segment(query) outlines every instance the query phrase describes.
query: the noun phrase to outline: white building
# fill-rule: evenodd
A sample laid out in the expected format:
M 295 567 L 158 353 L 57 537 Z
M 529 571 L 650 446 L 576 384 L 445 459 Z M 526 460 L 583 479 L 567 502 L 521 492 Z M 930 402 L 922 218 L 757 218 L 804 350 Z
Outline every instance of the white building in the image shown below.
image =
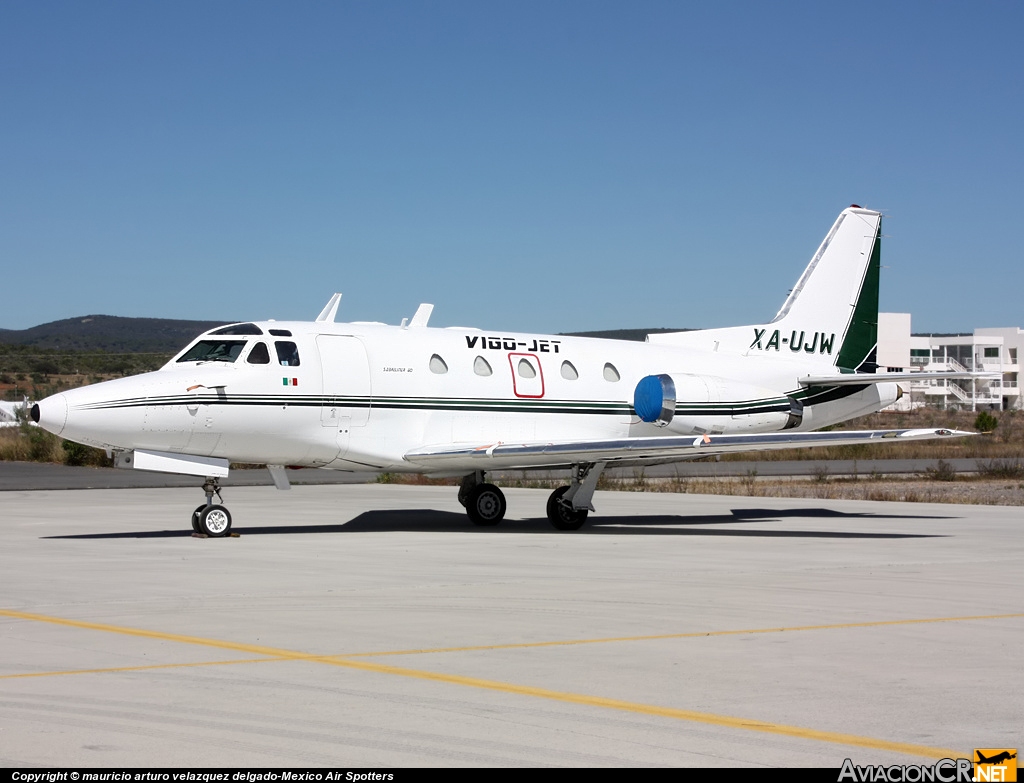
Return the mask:
M 878 327 L 878 356 L 879 371 L 970 371 L 1000 373 L 998 378 L 973 380 L 941 380 L 927 379 L 904 386 L 909 405 L 929 404 L 941 407 L 968 407 L 972 410 L 1023 408 L 1018 383 L 1018 358 L 1024 351 L 1024 330 L 1017 327 L 975 329 L 973 334 L 950 334 L 912 335 L 910 328 L 910 313 L 880 313 Z

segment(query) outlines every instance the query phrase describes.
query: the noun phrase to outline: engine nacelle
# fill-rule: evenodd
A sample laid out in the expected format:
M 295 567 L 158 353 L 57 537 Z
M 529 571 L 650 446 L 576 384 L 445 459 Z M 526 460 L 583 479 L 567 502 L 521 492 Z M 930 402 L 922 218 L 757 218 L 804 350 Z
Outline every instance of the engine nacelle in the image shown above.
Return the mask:
M 646 376 L 636 386 L 633 405 L 636 415 L 643 421 L 679 434 L 742 432 L 771 432 L 794 428 L 801 424 L 803 416 L 803 404 L 798 400 L 771 390 L 719 377 L 677 373 Z

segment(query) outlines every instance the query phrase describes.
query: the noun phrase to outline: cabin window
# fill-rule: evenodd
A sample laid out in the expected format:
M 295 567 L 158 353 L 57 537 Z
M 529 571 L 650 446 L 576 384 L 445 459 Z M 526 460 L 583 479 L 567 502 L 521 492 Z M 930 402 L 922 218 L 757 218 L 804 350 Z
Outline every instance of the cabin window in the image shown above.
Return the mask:
M 245 340 L 225 340 L 210 339 L 199 341 L 188 350 L 177 362 L 204 362 L 209 361 L 234 362 L 242 352 L 246 344 Z
M 489 363 L 481 356 L 477 356 L 474 361 L 474 371 L 477 375 L 486 377 L 492 375 L 492 369 Z
M 603 370 L 603 376 L 606 381 L 613 382 L 618 382 L 620 379 L 620 374 L 614 365 L 610 363 L 605 363 Z
M 538 377 L 536 371 L 531 362 L 523 357 L 518 364 L 518 373 L 522 378 L 531 379 Z
M 288 341 L 277 341 L 275 344 L 277 354 L 280 365 L 293 367 L 301 365 L 296 343 Z
M 246 361 L 250 364 L 270 364 L 270 357 L 267 345 L 263 342 L 257 342 L 249 353 Z
M 567 361 L 563 361 L 561 367 L 561 375 L 564 379 L 571 380 L 577 380 L 579 376 L 577 370 L 571 362 Z
M 253 323 L 243 323 L 230 325 L 210 332 L 211 335 L 263 335 L 262 330 Z
M 274 336 L 285 337 L 291 337 L 293 333 L 289 330 L 285 329 L 270 329 L 269 333 Z
M 433 354 L 430 359 L 429 364 L 429 368 L 432 373 L 439 374 L 446 374 L 448 371 L 448 367 L 444 360 L 438 354 Z

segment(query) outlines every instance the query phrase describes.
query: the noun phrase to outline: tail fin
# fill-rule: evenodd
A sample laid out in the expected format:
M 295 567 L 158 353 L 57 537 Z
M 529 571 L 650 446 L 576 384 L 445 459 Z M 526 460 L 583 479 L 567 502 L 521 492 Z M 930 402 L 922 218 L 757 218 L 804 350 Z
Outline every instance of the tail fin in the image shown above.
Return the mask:
M 691 346 L 705 349 L 785 357 L 843 369 L 873 372 L 876 366 L 881 216 L 879 212 L 852 206 L 841 213 L 773 320 L 763 325 L 655 335 L 648 336 L 649 342 Z
M 834 334 L 839 340 L 838 353 L 825 352 L 835 357 L 833 364 L 842 369 L 874 372 L 876 356 L 880 263 L 881 213 L 853 206 L 842 212 L 770 325 L 783 331 L 814 332 L 828 344 Z M 805 348 L 808 343 L 806 336 L 802 344 Z

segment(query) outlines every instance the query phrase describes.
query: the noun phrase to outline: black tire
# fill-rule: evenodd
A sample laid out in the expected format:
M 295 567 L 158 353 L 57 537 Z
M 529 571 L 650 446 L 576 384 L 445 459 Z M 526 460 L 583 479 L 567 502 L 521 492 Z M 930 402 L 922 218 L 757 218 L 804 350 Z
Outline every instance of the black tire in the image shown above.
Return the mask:
M 559 530 L 570 531 L 577 530 L 585 524 L 589 511 L 585 509 L 577 510 L 567 507 L 564 503 L 560 502 L 562 497 L 569 490 L 569 486 L 562 486 L 552 492 L 547 502 L 547 516 L 554 527 Z
M 224 507 L 220 505 L 209 505 L 199 512 L 197 521 L 199 532 L 211 537 L 224 537 L 230 533 L 232 523 L 230 512 Z
M 503 518 L 507 508 L 505 497 L 499 488 L 491 484 L 483 483 L 475 486 L 468 494 L 466 504 L 467 513 L 471 521 L 478 526 L 496 526 Z
M 205 503 L 196 508 L 192 515 L 192 528 L 195 533 L 200 533 L 202 532 L 199 525 L 199 516 L 202 511 L 208 506 Z

